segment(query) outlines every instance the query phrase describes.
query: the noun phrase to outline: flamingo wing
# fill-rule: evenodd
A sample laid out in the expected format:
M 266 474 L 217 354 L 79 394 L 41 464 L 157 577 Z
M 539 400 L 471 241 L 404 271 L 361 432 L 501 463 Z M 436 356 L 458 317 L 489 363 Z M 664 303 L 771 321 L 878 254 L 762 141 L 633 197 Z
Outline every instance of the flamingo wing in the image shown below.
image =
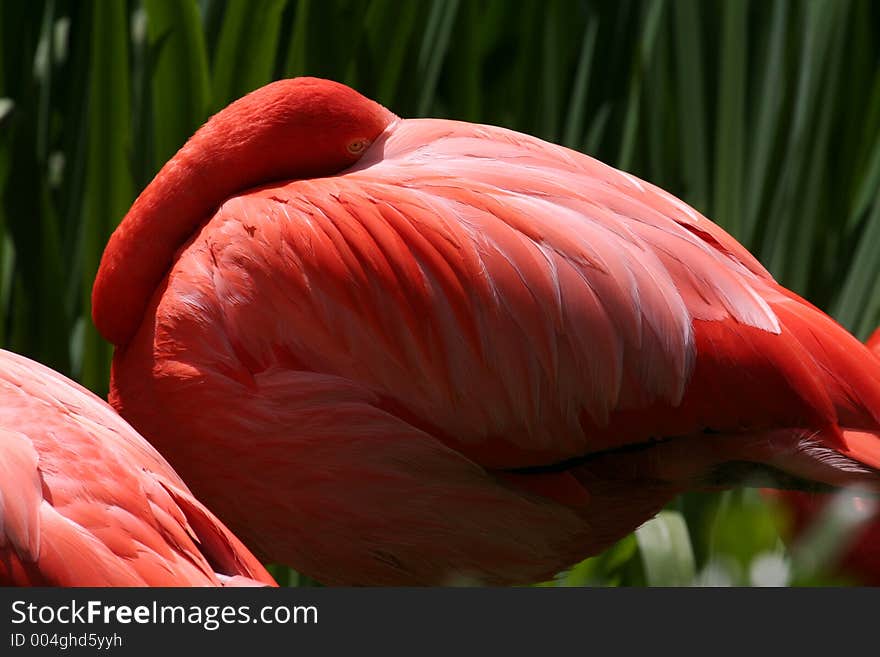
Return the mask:
M 187 585 L 218 586 L 225 580 L 236 586 L 246 580 L 269 584 L 273 581 L 259 563 L 209 511 L 196 500 L 168 464 L 103 401 L 50 369 L 9 352 L 0 352 L 0 533 L 0 583 L 8 585 L 101 586 Z
M 448 121 L 412 120 L 395 123 L 356 167 L 339 176 L 266 187 L 228 200 L 183 253 L 171 275 L 163 316 L 169 321 L 162 343 L 178 341 L 187 312 L 205 309 L 226 337 L 210 346 L 226 364 L 242 362 L 248 371 L 262 371 L 282 363 L 292 369 L 326 373 L 363 386 L 382 406 L 440 437 L 444 442 L 487 467 L 510 468 L 541 465 L 652 438 L 700 432 L 789 427 L 825 432 L 842 446 L 837 423 L 874 430 L 880 405 L 880 372 L 864 367 L 864 347 L 826 316 L 777 284 L 756 260 L 721 229 L 667 193 L 581 154 L 503 129 Z M 870 448 L 854 450 L 876 467 L 880 461 Z
M 442 120 L 405 120 L 364 109 L 364 124 L 385 126 L 367 148 L 353 166 L 322 177 L 297 171 L 298 149 L 272 151 L 291 166 L 271 168 L 259 180 L 239 171 L 264 162 L 263 152 L 217 130 L 231 121 L 257 127 L 235 105 L 211 120 L 163 170 L 137 201 L 106 250 L 93 296 L 97 326 L 116 344 L 110 402 L 184 472 L 189 483 L 255 550 L 331 583 L 437 583 L 457 573 L 495 583 L 535 581 L 603 548 L 640 524 L 682 490 L 731 485 L 753 466 L 827 484 L 870 483 L 880 465 L 880 362 L 831 319 L 781 286 L 729 235 L 680 201 L 651 185 L 578 153 L 503 129 Z M 337 102 L 276 82 L 246 97 L 256 120 L 261 104 L 311 108 L 301 125 L 293 113 L 258 137 L 269 144 L 276 133 L 309 144 L 318 124 L 331 153 L 350 141 L 316 104 Z M 134 264 L 150 274 L 128 287 L 124 263 L 146 239 L 165 256 Z M 131 292 L 124 327 L 112 326 L 116 301 Z M 228 485 L 240 481 L 242 496 Z

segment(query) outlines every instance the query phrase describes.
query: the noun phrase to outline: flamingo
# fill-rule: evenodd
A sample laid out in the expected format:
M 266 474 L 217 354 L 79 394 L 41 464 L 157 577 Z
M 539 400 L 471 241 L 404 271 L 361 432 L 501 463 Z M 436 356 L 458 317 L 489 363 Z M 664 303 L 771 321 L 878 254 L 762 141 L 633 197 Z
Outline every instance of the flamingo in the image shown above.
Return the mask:
M 0 350 L 0 586 L 240 586 L 275 585 L 273 580 L 254 556 L 197 500 L 167 462 L 104 401 L 58 373 L 17 354 Z
M 606 547 L 642 524 L 682 491 L 720 489 L 764 474 L 780 486 L 857 485 L 876 490 L 880 465 L 880 362 L 831 318 L 782 286 L 732 237 L 683 202 L 649 183 L 577 152 L 499 127 L 436 119 L 404 119 L 342 84 L 312 77 L 274 81 L 230 104 L 197 131 L 138 197 L 105 247 L 92 294 L 92 320 L 114 347 L 110 403 L 169 459 L 201 498 L 262 558 L 286 564 L 329 585 L 441 584 L 464 579 L 495 586 L 539 581 Z

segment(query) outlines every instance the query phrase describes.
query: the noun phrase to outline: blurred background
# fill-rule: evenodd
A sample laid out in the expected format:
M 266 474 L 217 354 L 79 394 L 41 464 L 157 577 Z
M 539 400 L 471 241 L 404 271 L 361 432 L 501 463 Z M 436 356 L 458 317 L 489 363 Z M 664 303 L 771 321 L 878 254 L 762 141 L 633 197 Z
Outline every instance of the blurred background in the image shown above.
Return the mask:
M 276 78 L 308 74 L 347 83 L 406 117 L 445 117 L 505 126 L 575 148 L 668 189 L 726 228 L 758 257 L 783 284 L 802 294 L 863 338 L 880 322 L 880 5 L 868 0 L 424 0 L 4 0 L 0 12 L 0 345 L 52 366 L 105 395 L 111 354 L 90 323 L 89 294 L 104 243 L 140 190 L 206 118 L 232 100 Z M 750 489 L 715 495 L 688 495 L 605 554 L 586 561 L 550 584 L 648 585 L 709 584 L 858 584 L 860 574 L 842 574 L 833 563 L 860 534 L 865 513 L 845 504 L 824 513 L 797 542 L 785 541 L 788 514 Z M 287 569 L 274 569 L 281 583 L 310 584 Z

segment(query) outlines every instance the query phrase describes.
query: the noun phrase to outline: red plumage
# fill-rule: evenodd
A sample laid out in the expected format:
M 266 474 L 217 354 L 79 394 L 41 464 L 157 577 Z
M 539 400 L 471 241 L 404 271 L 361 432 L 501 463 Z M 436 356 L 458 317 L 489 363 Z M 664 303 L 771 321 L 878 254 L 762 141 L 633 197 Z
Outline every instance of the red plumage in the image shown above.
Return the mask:
M 0 570 L 0 586 L 168 586 L 275 585 L 271 577 L 247 549 L 191 493 L 165 460 L 102 400 L 56 372 L 10 352 L 0 351 Z
M 94 321 L 116 344 L 110 402 L 161 449 L 197 492 L 257 553 L 332 584 L 437 583 L 468 576 L 490 583 L 526 582 L 546 577 L 629 533 L 682 490 L 730 485 L 731 474 L 769 469 L 794 479 L 876 487 L 880 455 L 880 363 L 832 319 L 781 286 L 730 236 L 672 195 L 582 154 L 501 128 L 440 120 L 403 120 L 336 82 L 303 79 L 273 83 L 232 104 L 202 128 L 144 191 L 114 235 L 104 255 L 93 295 Z M 262 107 L 281 119 L 262 122 Z

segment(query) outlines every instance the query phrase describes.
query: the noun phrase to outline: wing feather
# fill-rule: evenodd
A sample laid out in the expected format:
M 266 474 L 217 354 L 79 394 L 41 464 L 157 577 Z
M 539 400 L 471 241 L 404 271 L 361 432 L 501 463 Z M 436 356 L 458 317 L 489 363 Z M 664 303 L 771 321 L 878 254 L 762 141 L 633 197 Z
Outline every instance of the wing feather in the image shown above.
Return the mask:
M 32 443 L 28 437 L 16 431 L 0 429 L 0 453 L 4 454 L 0 462 L 0 549 L 11 547 L 21 558 L 32 560 L 40 553 L 40 539 L 39 509 L 42 499 L 41 484 L 38 469 L 39 457 Z
M 194 499 L 171 467 L 103 401 L 51 370 L 14 354 L 0 351 L 0 579 L 0 584 L 67 586 L 222 585 L 217 573 L 252 578 L 271 584 L 271 578 L 248 551 Z
M 203 293 L 208 308 L 223 285 L 239 291 L 216 310 L 232 339 L 257 371 L 273 367 L 284 353 L 284 365 L 352 380 L 473 459 L 496 468 L 558 460 L 660 435 L 682 435 L 705 429 L 732 430 L 786 426 L 830 428 L 841 418 L 861 429 L 877 421 L 867 408 L 880 400 L 880 370 L 859 375 L 857 386 L 844 383 L 861 346 L 845 359 L 832 344 L 846 334 L 809 305 L 779 287 L 757 261 L 729 235 L 670 194 L 586 156 L 504 129 L 446 121 L 398 121 L 353 168 L 339 176 L 264 187 L 226 202 L 180 261 L 205 261 L 210 240 L 214 285 L 191 281 L 176 294 Z M 255 238 L 245 238 L 244 221 L 258 222 Z

